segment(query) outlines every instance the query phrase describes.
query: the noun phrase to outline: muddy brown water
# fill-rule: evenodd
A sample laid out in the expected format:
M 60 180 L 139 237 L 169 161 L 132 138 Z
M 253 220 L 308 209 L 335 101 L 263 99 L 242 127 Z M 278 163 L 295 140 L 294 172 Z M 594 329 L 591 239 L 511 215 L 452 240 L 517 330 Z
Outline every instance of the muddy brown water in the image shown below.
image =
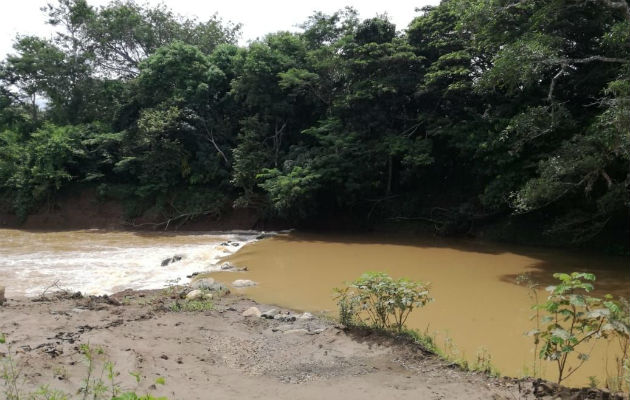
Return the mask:
M 316 235 L 295 234 L 282 236 L 250 244 L 229 258 L 232 263 L 250 269 L 238 277 L 256 281 L 260 285 L 239 291 L 263 303 L 275 304 L 307 311 L 334 314 L 336 308 L 331 288 L 340 287 L 367 271 L 385 271 L 395 278 L 402 277 L 431 282 L 431 292 L 435 301 L 423 309 L 412 312 L 408 322 L 410 327 L 432 335 L 443 351 L 455 358 L 465 359 L 472 363 L 485 354 L 489 354 L 493 365 L 504 375 L 521 376 L 532 373 L 534 357 L 532 339 L 523 334 L 533 328 L 531 300 L 526 289 L 514 283 L 519 274 L 528 273 L 544 287 L 553 282 L 553 272 L 589 271 L 597 274 L 596 292 L 628 297 L 630 290 L 629 259 L 622 257 L 610 257 L 566 250 L 554 250 L 508 246 L 466 241 L 407 240 L 388 237 L 336 237 Z M 592 375 L 602 384 L 608 374 L 613 375 L 612 363 L 618 354 L 616 344 L 603 341 L 593 349 L 590 360 L 565 382 L 570 385 L 586 385 Z M 550 363 L 542 363 L 542 376 L 556 380 L 555 366 Z M 220 272 L 212 276 L 229 283 L 234 275 Z M 541 289 L 538 296 L 543 300 L 547 293 Z
M 628 295 L 630 288 L 629 259 L 622 257 L 609 257 L 581 252 L 509 246 L 469 241 L 446 241 L 383 236 L 355 236 L 292 234 L 254 242 L 257 232 L 221 233 L 139 233 L 95 230 L 57 232 L 0 230 L 0 286 L 7 286 L 7 296 L 34 296 L 57 280 L 61 286 L 93 294 L 109 293 L 127 288 L 160 288 L 172 281 L 187 282 L 186 276 L 193 272 L 217 270 L 224 259 L 240 266 L 248 266 L 248 272 L 213 272 L 217 279 L 229 283 L 236 279 L 252 279 L 260 284 L 256 287 L 236 290 L 262 303 L 279 305 L 295 309 L 334 315 L 336 310 L 332 289 L 356 278 L 365 271 L 384 271 L 393 276 L 429 281 L 435 302 L 413 313 L 407 322 L 410 327 L 432 335 L 443 351 L 454 357 L 474 362 L 478 353 L 490 354 L 492 363 L 503 375 L 520 376 L 532 371 L 532 339 L 522 334 L 532 328 L 530 301 L 527 290 L 514 283 L 516 275 L 527 272 L 544 286 L 552 282 L 553 272 L 589 271 L 596 273 L 598 293 L 611 293 L 617 296 Z M 588 376 L 595 376 L 602 384 L 606 378 L 606 364 L 610 375 L 616 353 L 614 345 L 602 342 L 593 350 L 590 361 L 566 383 L 578 386 L 588 384 Z M 161 266 L 161 261 L 176 254 L 184 255 L 182 260 L 166 267 Z M 544 376 L 554 380 L 553 364 L 545 364 Z

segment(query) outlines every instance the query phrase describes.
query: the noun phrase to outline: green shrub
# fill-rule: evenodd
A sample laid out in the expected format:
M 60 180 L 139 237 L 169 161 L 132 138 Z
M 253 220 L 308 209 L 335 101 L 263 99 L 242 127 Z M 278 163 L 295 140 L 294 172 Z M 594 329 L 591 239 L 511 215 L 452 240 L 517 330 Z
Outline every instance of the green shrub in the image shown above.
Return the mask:
M 434 300 L 429 296 L 429 284 L 418 281 L 413 281 L 403 278 L 396 280 L 384 273 L 376 272 L 364 273 L 359 279 L 352 282 L 347 289 L 336 289 L 336 297 L 339 308 L 341 322 L 350 325 L 359 322 L 378 329 L 394 330 L 401 333 L 409 315 L 414 309 L 422 307 Z
M 559 383 L 574 374 L 589 358 L 591 349 L 584 350 L 585 345 L 592 340 L 622 333 L 612 317 L 619 312 L 619 305 L 611 300 L 610 296 L 599 298 L 588 295 L 593 289 L 593 283 L 596 278 L 594 274 L 574 272 L 570 274 L 560 273 L 554 274 L 554 278 L 559 279 L 559 284 L 546 288 L 550 294 L 544 303 L 535 305 L 534 309 L 542 312 L 540 327 L 530 332 L 536 343 L 542 343 L 539 353 L 541 359 L 554 362 L 557 367 Z M 571 365 L 571 355 L 577 352 L 577 365 Z

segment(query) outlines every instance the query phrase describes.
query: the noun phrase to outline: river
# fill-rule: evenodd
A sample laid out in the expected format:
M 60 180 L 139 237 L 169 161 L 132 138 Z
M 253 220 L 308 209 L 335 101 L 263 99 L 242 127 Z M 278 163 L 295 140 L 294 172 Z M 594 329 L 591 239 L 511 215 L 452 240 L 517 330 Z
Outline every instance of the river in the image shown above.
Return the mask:
M 531 300 L 526 289 L 515 284 L 516 275 L 527 273 L 540 283 L 539 298 L 545 299 L 543 287 L 553 282 L 553 272 L 589 271 L 597 275 L 597 294 L 609 293 L 627 297 L 630 290 L 629 258 L 604 256 L 585 252 L 510 246 L 466 240 L 412 239 L 401 237 L 365 235 L 357 236 L 294 234 L 256 241 L 254 232 L 229 233 L 141 233 L 102 231 L 32 232 L 0 229 L 0 284 L 7 286 L 7 296 L 35 296 L 53 283 L 89 294 L 109 293 L 128 288 L 157 288 L 178 280 L 184 284 L 192 272 L 217 271 L 221 262 L 227 258 L 232 264 L 249 267 L 247 273 L 214 272 L 215 279 L 228 283 L 235 279 L 250 279 L 260 283 L 256 287 L 235 290 L 260 302 L 313 312 L 334 314 L 336 310 L 332 289 L 356 278 L 365 271 L 384 271 L 396 278 L 403 277 L 431 282 L 431 294 L 436 300 L 423 309 L 415 311 L 408 320 L 408 326 L 431 335 L 442 349 L 453 357 L 474 362 L 479 354 L 489 354 L 493 365 L 504 375 L 521 376 L 531 372 L 534 358 L 532 339 L 523 333 L 533 328 Z M 572 385 L 586 385 L 590 376 L 595 376 L 601 385 L 612 371 L 616 350 L 615 343 L 600 341 L 591 354 L 591 359 L 565 383 Z M 543 363 L 543 376 L 553 380 L 555 373 L 553 363 Z M 182 261 L 163 267 L 161 261 L 176 254 L 183 255 Z

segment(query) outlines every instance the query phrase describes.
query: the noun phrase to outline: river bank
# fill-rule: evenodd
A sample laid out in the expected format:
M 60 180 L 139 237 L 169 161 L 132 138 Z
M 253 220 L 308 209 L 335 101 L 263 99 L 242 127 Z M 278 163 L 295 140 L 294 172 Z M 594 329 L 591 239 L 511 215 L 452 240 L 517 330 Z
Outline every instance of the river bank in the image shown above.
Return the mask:
M 177 295 L 165 290 L 148 291 L 124 291 L 109 297 L 66 296 L 38 301 L 30 299 L 10 299 L 0 310 L 0 329 L 12 345 L 13 357 L 22 368 L 21 389 L 25 393 L 44 385 L 73 395 L 82 384 L 86 371 L 85 359 L 80 352 L 81 345 L 88 344 L 93 348 L 102 348 L 104 353 L 97 361 L 98 374 L 104 361 L 111 361 L 118 373 L 114 381 L 123 389 L 166 396 L 172 399 L 212 399 L 254 398 L 301 399 L 335 398 L 356 399 L 382 398 L 465 399 L 536 399 L 531 381 L 489 377 L 479 373 L 464 371 L 422 350 L 418 345 L 366 332 L 349 331 L 329 320 L 315 317 L 299 318 L 295 321 L 244 316 L 243 312 L 254 306 L 263 311 L 273 308 L 234 294 L 216 299 L 211 310 L 192 312 L 172 312 L 169 306 Z M 156 387 L 155 382 L 158 377 L 164 378 L 166 385 Z M 139 384 L 129 373 L 140 375 Z M 540 398 L 550 398 L 539 389 Z M 279 309 L 280 313 L 291 313 L 286 309 Z

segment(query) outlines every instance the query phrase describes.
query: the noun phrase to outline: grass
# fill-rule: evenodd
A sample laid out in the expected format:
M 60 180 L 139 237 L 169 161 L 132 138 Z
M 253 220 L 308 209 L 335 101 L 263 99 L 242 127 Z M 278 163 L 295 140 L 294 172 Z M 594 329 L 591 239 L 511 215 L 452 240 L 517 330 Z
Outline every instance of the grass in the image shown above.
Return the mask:
M 0 353 L 0 383 L 3 383 L 5 400 L 68 400 L 73 399 L 88 400 L 167 400 L 167 397 L 155 397 L 150 394 L 138 395 L 133 391 L 124 391 L 118 383 L 117 378 L 120 374 L 114 369 L 114 365 L 111 361 L 107 360 L 103 349 L 99 347 L 94 347 L 87 344 L 80 344 L 79 351 L 83 356 L 86 366 L 85 377 L 80 388 L 77 388 L 75 396 L 53 389 L 48 385 L 42 385 L 34 391 L 29 392 L 22 387 L 23 380 L 22 367 L 16 360 L 11 345 L 4 334 L 0 334 L 0 344 L 6 348 L 6 352 Z M 58 378 L 62 376 L 67 379 L 67 372 L 64 367 L 53 367 L 53 374 Z M 165 379 L 159 376 L 155 381 L 155 385 L 165 385 Z M 136 383 L 140 382 L 140 373 L 129 372 L 136 378 Z
M 168 310 L 172 312 L 193 312 L 208 311 L 214 309 L 214 303 L 210 300 L 176 300 L 168 305 Z

